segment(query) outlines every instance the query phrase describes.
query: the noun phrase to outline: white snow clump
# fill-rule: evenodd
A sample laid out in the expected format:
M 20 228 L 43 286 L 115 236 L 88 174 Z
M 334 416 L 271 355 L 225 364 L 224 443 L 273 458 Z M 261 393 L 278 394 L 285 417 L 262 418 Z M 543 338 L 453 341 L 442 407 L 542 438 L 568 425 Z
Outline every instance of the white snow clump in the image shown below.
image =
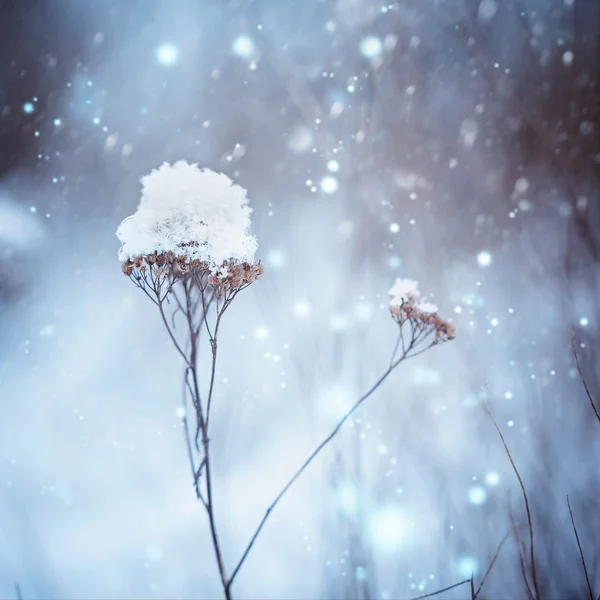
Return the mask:
M 197 260 L 208 263 L 214 270 L 227 261 L 243 262 L 253 264 L 257 245 L 255 237 L 249 233 L 252 209 L 249 205 L 245 189 L 234 183 L 228 176 L 181 161 L 172 164 L 165 163 L 142 178 L 142 196 L 136 212 L 121 223 L 116 233 L 122 244 L 119 253 L 119 259 L 124 262 L 130 259 L 155 253 L 171 252 L 190 261 Z
M 417 308 L 423 313 L 430 314 L 437 313 L 438 311 L 438 307 L 435 303 L 427 302 L 424 301 L 418 304 Z
M 390 300 L 390 306 L 401 306 L 406 301 L 411 300 L 416 300 L 420 295 L 418 288 L 418 281 L 410 279 L 397 279 L 393 287 L 389 290 Z

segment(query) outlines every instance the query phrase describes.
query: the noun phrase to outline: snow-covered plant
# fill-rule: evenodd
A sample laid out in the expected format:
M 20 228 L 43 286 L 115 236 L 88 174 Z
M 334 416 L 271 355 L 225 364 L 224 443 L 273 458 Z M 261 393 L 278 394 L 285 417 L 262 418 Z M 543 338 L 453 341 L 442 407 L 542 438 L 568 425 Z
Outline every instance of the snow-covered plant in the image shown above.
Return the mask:
M 438 317 L 436 306 L 426 302 L 418 303 L 419 294 L 417 281 L 399 279 L 390 291 L 390 311 L 399 328 L 399 334 L 387 369 L 367 392 L 355 402 L 329 434 L 291 477 L 267 509 L 239 560 L 230 572 L 224 564 L 215 516 L 215 500 L 213 496 L 209 428 L 216 369 L 219 327 L 224 313 L 240 291 L 262 277 L 264 269 L 254 258 L 257 247 L 256 239 L 249 233 L 251 212 L 245 190 L 231 181 L 227 176 L 180 161 L 172 165 L 166 163 L 142 179 L 142 197 L 136 213 L 123 221 L 116 232 L 122 244 L 119 254 L 123 271 L 155 304 L 174 345 L 184 362 L 186 395 L 192 401 L 194 422 L 190 424 L 184 405 L 182 420 L 188 457 L 196 495 L 207 512 L 212 542 L 225 598 L 231 599 L 234 580 L 273 510 L 293 484 L 363 402 L 374 393 L 400 363 L 456 336 L 454 326 Z M 200 333 L 204 328 L 207 332 L 212 358 L 209 370 L 208 390 L 201 392 L 198 371 Z
M 182 161 L 172 165 L 165 163 L 159 168 L 142 178 L 142 197 L 136 213 L 123 221 L 116 232 L 122 244 L 119 254 L 121 260 L 128 264 L 135 258 L 152 254 L 171 253 L 191 264 L 196 261 L 207 264 L 211 270 L 215 271 L 226 262 L 253 263 L 257 245 L 256 239 L 249 234 L 251 209 L 244 189 L 233 183 L 228 176 Z
M 408 323 L 415 338 L 415 345 L 419 344 L 428 339 L 434 344 L 456 338 L 456 329 L 453 324 L 442 319 L 437 313 L 438 309 L 437 305 L 426 301 L 419 301 L 420 294 L 418 288 L 418 282 L 410 279 L 398 279 L 389 292 L 390 296 L 390 313 L 400 327 L 401 340 L 403 343 L 403 325 Z M 434 334 L 433 339 L 430 334 Z

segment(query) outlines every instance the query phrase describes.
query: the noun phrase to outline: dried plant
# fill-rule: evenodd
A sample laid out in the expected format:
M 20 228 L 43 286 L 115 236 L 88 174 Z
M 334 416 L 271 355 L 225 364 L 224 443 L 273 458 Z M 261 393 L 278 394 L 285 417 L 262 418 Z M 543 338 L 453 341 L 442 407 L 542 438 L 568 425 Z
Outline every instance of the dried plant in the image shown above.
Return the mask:
M 263 276 L 263 265 L 252 260 L 256 243 L 249 234 L 249 209 L 243 190 L 223 176 L 178 162 L 175 166 L 165 165 L 144 179 L 144 194 L 138 212 L 124 222 L 118 232 L 123 244 L 121 251 L 122 270 L 155 304 L 174 345 L 185 364 L 185 387 L 194 409 L 194 432 L 185 410 L 182 418 L 189 463 L 196 495 L 208 515 L 213 548 L 225 597 L 231 599 L 233 583 L 273 510 L 290 488 L 354 413 L 382 384 L 402 362 L 455 337 L 455 326 L 439 317 L 435 305 L 419 301 L 418 283 L 412 280 L 398 280 L 390 291 L 390 312 L 398 328 L 398 337 L 387 368 L 369 390 L 361 396 L 292 476 L 269 506 L 230 574 L 224 563 L 215 515 L 216 502 L 213 495 L 210 428 L 210 419 L 215 380 L 219 330 L 222 318 L 238 293 Z M 201 391 L 199 380 L 199 357 L 201 334 L 205 330 L 212 356 L 208 391 Z M 226 205 L 224 210 L 209 197 L 215 188 L 205 190 L 203 185 L 216 183 L 221 202 Z M 168 183 L 177 183 L 178 202 L 168 190 Z M 178 315 L 182 316 L 185 324 L 182 332 L 175 328 Z M 172 177 L 178 175 L 187 178 L 188 187 Z M 167 193 L 166 209 L 160 202 L 161 192 Z M 190 240 L 190 231 L 199 238 Z M 234 192 L 227 196 L 227 187 Z

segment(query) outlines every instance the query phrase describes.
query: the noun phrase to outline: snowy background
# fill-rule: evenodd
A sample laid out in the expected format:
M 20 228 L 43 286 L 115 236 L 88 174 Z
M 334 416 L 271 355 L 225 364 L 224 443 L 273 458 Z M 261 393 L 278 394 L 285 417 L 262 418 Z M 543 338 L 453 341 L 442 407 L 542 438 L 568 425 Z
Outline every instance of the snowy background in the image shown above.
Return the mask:
M 510 524 L 509 499 L 517 522 L 526 522 L 518 483 L 483 405 L 490 403 L 524 479 L 532 506 L 540 583 L 545 598 L 575 598 L 587 593 L 566 502 L 569 493 L 593 585 L 600 591 L 600 431 L 577 374 L 570 345 L 573 329 L 590 390 L 600 400 L 600 234 L 600 4 L 594 0 L 404 0 L 387 5 L 376 0 L 18 1 L 0 1 L 0 598 L 15 598 L 17 581 L 25 598 L 214 598 L 222 596 L 205 516 L 193 493 L 177 411 L 181 398 L 181 367 L 153 305 L 120 273 L 116 227 L 138 205 L 141 177 L 164 161 L 187 160 L 225 173 L 248 189 L 265 277 L 237 299 L 224 322 L 213 427 L 218 522 L 230 570 L 276 492 L 350 404 L 385 371 L 397 332 L 387 310 L 387 292 L 396 277 L 415 277 L 458 328 L 458 338 L 402 366 L 293 488 L 274 514 L 234 586 L 236 598 L 410 598 L 483 573 Z M 524 598 L 517 547 L 513 538 L 507 542 L 485 589 L 488 598 Z M 442 597 L 466 598 L 469 590 L 460 587 Z

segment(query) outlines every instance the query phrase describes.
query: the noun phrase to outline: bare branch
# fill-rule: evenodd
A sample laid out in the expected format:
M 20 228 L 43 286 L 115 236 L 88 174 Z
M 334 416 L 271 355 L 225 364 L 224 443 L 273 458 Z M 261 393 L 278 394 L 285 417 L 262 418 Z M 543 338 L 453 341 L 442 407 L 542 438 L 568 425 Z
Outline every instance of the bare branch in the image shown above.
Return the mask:
M 184 360 L 186 364 L 189 364 L 189 359 L 183 351 L 180 346 L 171 328 L 170 327 L 165 314 L 163 306 L 163 301 L 159 301 L 157 304 L 162 319 L 164 324 L 175 347 Z
M 301 475 L 317 456 L 331 441 L 337 434 L 345 423 L 356 410 L 374 393 L 393 371 L 402 361 L 420 354 L 421 352 L 409 354 L 419 336 L 415 337 L 415 331 L 414 326 L 412 331 L 413 335 L 411 342 L 405 352 L 394 362 L 389 367 L 379 379 L 345 414 L 332 431 L 319 445 L 285 485 L 273 502 L 269 505 L 263 518 L 260 522 L 242 556 L 232 573 L 229 583 L 232 583 L 244 562 L 271 513 L 288 490 Z M 436 344 L 435 340 L 428 348 Z
M 585 560 L 579 537 L 569 499 L 567 494 L 567 502 L 575 536 L 577 543 L 581 559 L 586 581 L 587 586 L 589 594 L 590 600 L 594 600 L 594 596 L 592 590 L 589 578 Z
M 389 365 L 390 367 L 393 363 L 397 354 L 400 344 L 402 340 L 402 328 L 399 328 L 399 333 L 390 361 Z
M 487 403 L 486 404 L 486 409 L 501 439 L 510 462 L 517 477 L 522 491 L 527 515 L 530 539 L 530 556 L 532 581 L 535 593 L 535 600 L 540 600 L 539 588 L 537 580 L 536 566 L 535 561 L 534 540 L 533 527 L 531 515 L 528 498 L 521 476 L 515 464 L 504 437 Z
M 515 534 L 515 538 L 519 551 L 519 555 L 520 565 L 523 581 L 525 585 L 527 596 L 529 600 L 534 600 L 534 595 L 530 585 L 525 565 L 525 551 L 518 532 L 518 527 L 512 511 L 512 506 L 510 498 L 510 490 L 509 492 L 508 507 L 509 517 Z
M 357 409 L 361 406 L 364 401 L 374 393 L 390 374 L 400 361 L 400 359 L 395 363 L 389 367 L 372 388 L 361 397 L 343 417 L 332 431 L 317 447 L 309 457 L 295 473 L 283 488 L 267 509 L 265 514 L 252 537 L 241 558 L 231 575 L 232 582 L 243 564 L 253 545 L 270 515 L 273 510 L 288 490 L 293 484 L 302 474 L 326 445 L 334 438 L 344 424 Z
M 474 592 L 473 597 L 476 600 L 493 568 L 494 565 L 500 553 L 503 546 L 510 536 L 514 529 L 514 525 L 504 536 L 499 544 L 497 549 L 487 570 L 483 577 L 479 586 L 476 592 Z
M 575 346 L 575 333 L 573 330 L 573 337 L 572 348 L 580 378 L 584 386 L 588 399 L 593 410 L 599 423 L 600 423 L 600 412 L 595 405 L 593 398 L 589 389 L 581 368 Z
M 211 363 L 211 372 L 207 399 L 206 422 L 207 429 L 209 423 L 211 403 L 213 395 L 214 386 L 216 371 L 217 353 L 218 347 L 217 343 L 219 326 L 221 317 L 226 307 L 224 307 L 217 317 L 214 333 L 214 336 L 211 341 L 212 360 Z
M 431 593 L 412 598 L 409 600 L 423 600 L 427 598 L 431 598 L 443 593 L 451 590 L 466 584 L 472 582 L 472 578 L 470 578 L 455 584 Z
M 206 510 L 207 509 L 207 505 L 201 492 L 199 482 L 202 468 L 204 464 L 204 461 L 201 462 L 200 467 L 196 470 L 192 447 L 187 416 L 187 404 L 186 400 L 187 396 L 186 390 L 184 387 L 183 402 L 183 410 L 182 423 L 190 467 L 192 474 L 197 498 L 200 499 Z M 189 387 L 186 382 L 187 390 Z

